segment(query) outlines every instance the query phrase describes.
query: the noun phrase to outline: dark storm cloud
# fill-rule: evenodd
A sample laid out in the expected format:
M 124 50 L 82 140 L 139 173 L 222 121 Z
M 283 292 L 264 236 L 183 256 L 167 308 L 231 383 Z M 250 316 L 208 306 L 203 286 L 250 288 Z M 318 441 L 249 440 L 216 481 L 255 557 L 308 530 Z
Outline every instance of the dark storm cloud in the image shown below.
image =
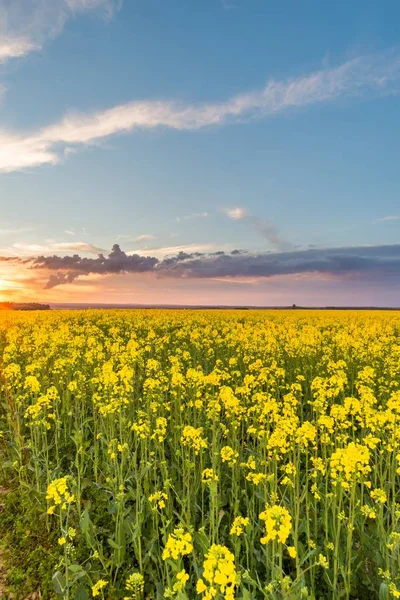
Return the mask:
M 98 258 L 83 258 L 78 255 L 62 257 L 55 256 L 35 258 L 33 262 L 33 268 L 57 271 L 49 277 L 47 288 L 71 282 L 83 275 L 95 274 L 152 273 L 159 277 L 198 279 L 233 277 L 271 277 L 282 275 L 309 273 L 328 274 L 339 277 L 351 275 L 360 276 L 372 281 L 393 280 L 400 277 L 400 244 L 396 245 L 349 247 L 321 249 L 311 248 L 304 250 L 295 250 L 283 252 L 266 252 L 254 253 L 243 250 L 235 250 L 229 253 L 221 251 L 210 253 L 196 253 L 181 252 L 174 256 L 167 257 L 161 260 L 155 257 L 125 254 L 117 244 L 106 258 L 102 253 Z
M 21 257 L 7 256 L 0 256 L 0 262 L 12 262 L 21 263 L 30 262 L 29 260 L 20 258 Z
M 390 246 L 362 247 L 299 250 L 284 252 L 256 253 L 242 252 L 231 254 L 208 255 L 181 260 L 177 257 L 159 263 L 156 268 L 156 272 L 164 276 L 192 278 L 233 277 L 243 276 L 262 277 L 270 277 L 278 275 L 309 273 L 322 273 L 340 276 L 352 273 L 372 274 L 400 275 L 400 244 Z
M 56 275 L 51 275 L 46 285 L 46 288 L 51 288 L 61 284 L 70 283 L 81 275 L 98 274 L 140 273 L 152 271 L 159 259 L 153 257 L 146 257 L 135 254 L 133 255 L 128 255 L 120 249 L 119 245 L 115 244 L 107 257 L 100 253 L 97 259 L 82 257 L 78 255 L 60 257 L 55 255 L 48 257 L 41 256 L 33 260 L 33 267 L 39 269 L 55 270 L 58 271 Z

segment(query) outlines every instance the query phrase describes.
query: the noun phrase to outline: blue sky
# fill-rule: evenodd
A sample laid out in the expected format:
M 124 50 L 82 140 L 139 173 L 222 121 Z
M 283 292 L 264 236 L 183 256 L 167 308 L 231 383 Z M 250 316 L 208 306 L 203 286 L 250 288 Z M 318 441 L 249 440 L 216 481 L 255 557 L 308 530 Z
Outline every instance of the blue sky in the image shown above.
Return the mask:
M 400 117 L 400 6 L 398 2 L 292 2 L 261 0 L 124 0 L 0 0 L 0 255 L 16 259 L 1 261 L 0 274 L 4 297 L 68 301 L 255 304 L 400 304 L 400 249 L 400 172 L 398 168 Z M 66 263 L 35 262 L 38 257 L 79 255 L 95 262 L 100 251 L 107 255 L 115 243 L 128 255 L 154 256 L 158 262 L 143 270 L 132 262 L 92 263 L 80 264 L 77 273 Z M 178 269 L 161 261 L 182 251 Z M 213 253 L 224 250 L 223 266 Z M 270 252 L 281 266 L 271 269 Z M 243 256 L 259 261 L 243 264 Z M 229 252 L 240 248 L 241 258 Z

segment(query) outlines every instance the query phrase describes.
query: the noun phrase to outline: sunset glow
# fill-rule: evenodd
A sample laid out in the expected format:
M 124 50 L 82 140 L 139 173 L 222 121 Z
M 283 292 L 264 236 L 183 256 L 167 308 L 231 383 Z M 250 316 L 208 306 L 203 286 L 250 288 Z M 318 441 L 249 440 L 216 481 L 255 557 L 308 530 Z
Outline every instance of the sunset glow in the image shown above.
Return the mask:
M 400 1 L 164 0 L 0 0 L 0 599 L 89 600 L 393 600 L 400 594 Z
M 383 21 L 380 4 L 346 6 L 342 1 L 325 6 L 313 1 L 305 11 L 260 0 L 250 1 L 207 0 L 194 10 L 178 1 L 135 3 L 121 0 L 44 0 L 37 2 L 0 0 L 0 203 L 0 300 L 58 303 L 164 304 L 269 306 L 284 305 L 400 306 L 399 188 L 398 184 L 400 59 L 398 40 L 388 24 L 399 19 L 399 7 L 391 2 Z

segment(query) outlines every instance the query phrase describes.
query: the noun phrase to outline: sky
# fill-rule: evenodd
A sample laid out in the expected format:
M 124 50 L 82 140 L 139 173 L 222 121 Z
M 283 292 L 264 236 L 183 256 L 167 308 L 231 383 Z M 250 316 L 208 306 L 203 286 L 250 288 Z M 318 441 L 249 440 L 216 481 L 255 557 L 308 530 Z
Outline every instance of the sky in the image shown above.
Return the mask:
M 400 56 L 399 1 L 235 0 L 0 0 L 0 300 L 60 303 L 165 304 L 400 306 Z

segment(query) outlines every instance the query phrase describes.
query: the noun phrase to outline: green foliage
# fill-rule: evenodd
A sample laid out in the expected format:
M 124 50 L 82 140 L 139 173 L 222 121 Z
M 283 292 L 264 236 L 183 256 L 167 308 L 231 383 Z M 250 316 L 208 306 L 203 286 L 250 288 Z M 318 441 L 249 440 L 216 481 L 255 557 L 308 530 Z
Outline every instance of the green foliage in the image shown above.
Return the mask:
M 397 597 L 400 580 L 400 377 L 400 317 L 396 314 L 263 313 L 259 312 L 90 311 L 73 313 L 14 314 L 0 328 L 1 374 L 0 399 L 1 476 L 10 488 L 0 520 L 0 532 L 9 548 L 8 575 L 11 591 L 21 598 L 40 589 L 42 599 L 85 600 L 89 598 L 120 600 L 194 600 L 297 600 L 384 600 Z

